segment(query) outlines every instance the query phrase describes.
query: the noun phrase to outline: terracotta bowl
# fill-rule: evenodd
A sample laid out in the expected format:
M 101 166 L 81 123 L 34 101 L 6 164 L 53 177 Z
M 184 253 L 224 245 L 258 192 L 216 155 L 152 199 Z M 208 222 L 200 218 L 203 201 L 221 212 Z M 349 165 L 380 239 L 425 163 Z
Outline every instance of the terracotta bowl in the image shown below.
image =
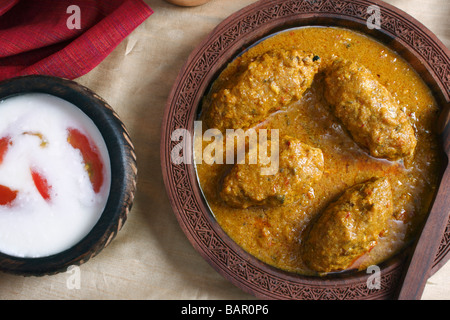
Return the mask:
M 49 275 L 65 271 L 72 265 L 81 265 L 96 255 L 111 242 L 126 221 L 128 212 L 131 208 L 135 194 L 137 173 L 136 166 L 136 159 L 134 149 L 125 127 L 113 109 L 103 100 L 87 88 L 73 81 L 54 77 L 37 75 L 20 77 L 0 82 L 0 100 L 13 96 L 28 93 L 46 93 L 63 99 L 73 104 L 83 111 L 95 124 L 101 133 L 106 144 L 111 163 L 111 187 L 105 208 L 99 220 L 88 235 L 70 249 L 50 256 L 38 258 L 19 258 L 0 253 L 0 270 L 5 272 L 22 275 L 33 276 Z
M 369 289 L 367 283 L 371 275 L 364 271 L 319 277 L 310 277 L 282 271 L 267 265 L 245 252 L 225 234 L 210 212 L 201 192 L 193 165 L 170 163 L 170 152 L 178 142 L 171 142 L 171 133 L 176 129 L 183 128 L 193 133 L 194 122 L 199 110 L 201 100 L 210 85 L 229 62 L 246 48 L 263 38 L 280 31 L 300 26 L 338 26 L 358 31 L 377 39 L 397 52 L 413 66 L 430 87 L 443 111 L 448 112 L 450 96 L 450 52 L 434 35 L 415 19 L 396 8 L 380 1 L 356 0 L 274 0 L 257 2 L 235 13 L 220 23 L 192 53 L 179 74 L 174 85 L 167 103 L 162 128 L 161 157 L 164 179 L 171 204 L 181 227 L 196 250 L 224 277 L 243 290 L 263 299 L 388 299 L 392 297 L 402 272 L 402 265 L 406 255 L 400 254 L 381 264 L 381 289 Z M 450 243 L 450 221 L 443 235 L 439 251 L 434 260 L 433 273 L 449 259 Z M 370 15 L 367 8 L 372 5 L 378 6 L 381 11 L 381 29 L 368 29 L 366 22 Z M 450 181 L 441 181 L 446 185 Z

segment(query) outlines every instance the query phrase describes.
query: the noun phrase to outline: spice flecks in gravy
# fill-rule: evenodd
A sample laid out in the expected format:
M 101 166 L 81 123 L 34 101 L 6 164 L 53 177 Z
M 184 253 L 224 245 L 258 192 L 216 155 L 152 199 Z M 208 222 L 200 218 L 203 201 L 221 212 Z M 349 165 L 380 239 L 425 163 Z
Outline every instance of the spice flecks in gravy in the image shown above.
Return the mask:
M 389 232 L 383 234 L 374 248 L 353 266 L 361 268 L 383 261 L 399 251 L 413 237 L 426 216 L 439 181 L 442 156 L 437 137 L 433 130 L 438 117 L 439 109 L 429 89 L 417 73 L 397 54 L 382 44 L 366 36 L 346 29 L 326 27 L 306 27 L 282 32 L 261 42 L 230 63 L 213 85 L 212 90 L 228 79 L 239 69 L 239 65 L 270 50 L 281 48 L 288 50 L 293 48 L 314 54 L 322 58 L 322 67 L 335 56 L 357 62 L 367 67 L 390 92 L 403 109 L 415 131 L 417 142 L 414 159 L 406 168 L 402 161 L 393 162 L 372 157 L 354 142 L 343 126 L 332 114 L 323 96 L 323 79 L 319 71 L 311 86 L 299 101 L 292 103 L 287 107 L 270 115 L 259 127 L 280 129 L 280 135 L 289 135 L 323 151 L 324 169 L 322 178 L 297 202 L 280 207 L 235 209 L 225 205 L 218 195 L 218 188 L 224 173 L 228 169 L 226 165 L 200 163 L 196 165 L 199 182 L 212 213 L 226 233 L 244 249 L 264 262 L 284 270 L 306 274 L 311 273 L 302 261 L 300 250 L 304 230 L 321 212 L 347 188 L 376 176 L 389 178 L 393 195 L 394 213 L 389 222 Z

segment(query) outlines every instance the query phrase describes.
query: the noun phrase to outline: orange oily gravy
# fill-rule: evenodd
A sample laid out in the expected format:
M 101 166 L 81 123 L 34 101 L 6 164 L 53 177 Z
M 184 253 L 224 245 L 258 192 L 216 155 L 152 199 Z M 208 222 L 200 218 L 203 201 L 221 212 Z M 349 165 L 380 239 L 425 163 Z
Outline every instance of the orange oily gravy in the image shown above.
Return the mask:
M 255 58 L 266 52 L 280 48 L 287 50 L 295 48 L 319 56 L 322 61 L 321 69 L 326 68 L 327 62 L 336 57 L 357 62 L 369 69 L 381 84 L 385 86 L 400 105 L 414 129 L 417 140 L 414 158 L 406 169 L 402 161 L 395 162 L 374 158 L 356 144 L 337 118 L 331 113 L 323 93 L 323 78 L 320 70 L 302 98 L 271 114 L 254 128 L 278 129 L 280 136 L 288 135 L 323 151 L 324 169 L 322 177 L 296 202 L 282 206 L 266 207 L 232 208 L 223 202 L 219 194 L 224 175 L 230 170 L 230 165 L 218 164 L 196 163 L 197 176 L 204 195 L 213 215 L 225 232 L 242 248 L 265 263 L 287 271 L 303 274 L 316 274 L 304 264 L 301 253 L 302 242 L 307 226 L 324 211 L 326 207 L 347 189 L 356 184 L 377 176 L 389 178 L 392 190 L 394 207 L 392 216 L 388 222 L 388 231 L 381 235 L 375 247 L 359 259 L 351 268 L 363 269 L 370 265 L 382 262 L 401 250 L 414 236 L 428 213 L 433 196 L 439 183 L 442 156 L 437 136 L 433 131 L 440 110 L 429 89 L 417 73 L 397 54 L 382 44 L 362 34 L 345 29 L 329 27 L 305 27 L 282 32 L 259 43 L 248 50 L 229 64 L 212 86 L 212 91 L 229 81 L 242 65 L 246 65 Z M 204 148 L 209 143 L 203 142 Z

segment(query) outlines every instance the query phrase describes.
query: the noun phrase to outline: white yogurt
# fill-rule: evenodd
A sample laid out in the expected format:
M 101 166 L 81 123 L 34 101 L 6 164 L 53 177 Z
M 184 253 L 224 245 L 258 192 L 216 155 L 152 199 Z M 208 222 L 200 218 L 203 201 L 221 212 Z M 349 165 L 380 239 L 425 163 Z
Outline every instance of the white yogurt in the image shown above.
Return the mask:
M 101 216 L 107 200 L 110 188 L 110 161 L 105 143 L 99 131 L 92 121 L 82 111 L 72 104 L 57 97 L 45 94 L 33 93 L 9 98 L 0 102 L 0 138 L 9 136 L 11 142 L 6 151 L 0 164 L 0 185 L 5 186 L 17 192 L 17 196 L 11 203 L 0 205 L 0 252 L 19 257 L 43 257 L 58 253 L 72 247 L 88 234 Z M 103 183 L 99 191 L 95 193 L 80 150 L 73 147 L 68 141 L 68 128 L 74 128 L 88 136 L 97 149 L 103 164 Z M 32 177 L 32 170 L 39 172 L 45 179 L 50 187 L 48 190 L 50 199 L 44 199 Z

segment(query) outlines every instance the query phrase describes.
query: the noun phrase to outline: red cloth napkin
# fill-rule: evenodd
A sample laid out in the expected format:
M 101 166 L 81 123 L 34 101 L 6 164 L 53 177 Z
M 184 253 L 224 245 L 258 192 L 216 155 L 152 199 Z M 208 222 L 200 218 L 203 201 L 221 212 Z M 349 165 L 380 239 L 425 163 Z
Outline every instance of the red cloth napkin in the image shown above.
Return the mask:
M 153 13 L 152 9 L 141 0 L 0 0 L 0 80 L 22 75 L 37 74 L 42 74 L 74 79 L 90 71 L 104 59 L 120 42 Z M 68 8 L 73 5 L 78 6 Z

